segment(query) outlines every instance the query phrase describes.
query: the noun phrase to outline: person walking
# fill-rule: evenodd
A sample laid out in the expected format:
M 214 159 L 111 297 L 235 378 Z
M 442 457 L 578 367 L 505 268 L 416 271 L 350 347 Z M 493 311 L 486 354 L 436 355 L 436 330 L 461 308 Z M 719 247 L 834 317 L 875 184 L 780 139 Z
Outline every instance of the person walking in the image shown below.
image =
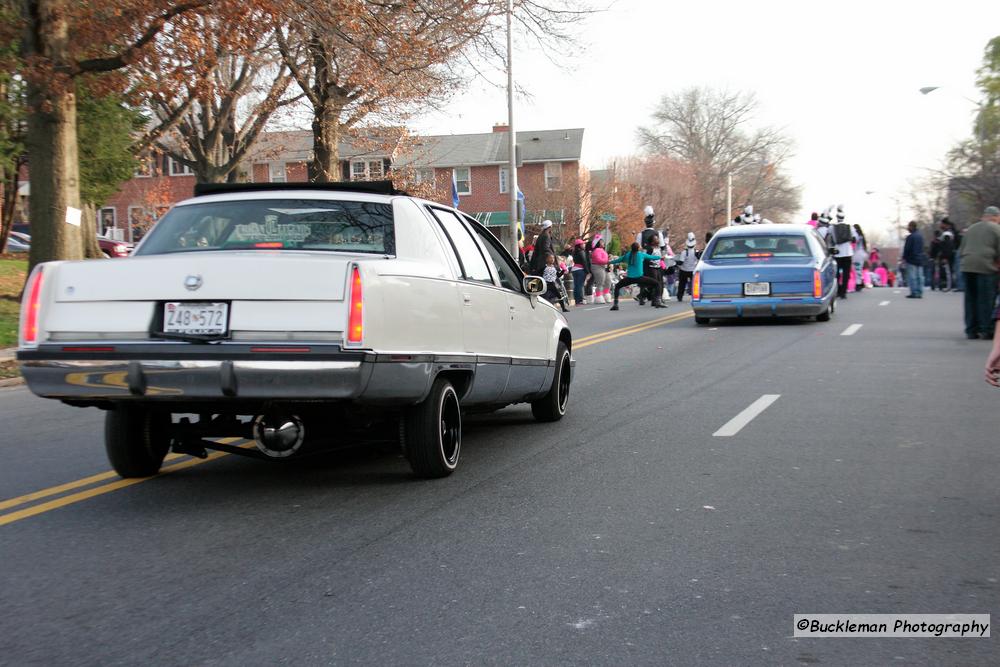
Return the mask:
M 603 237 L 598 234 L 594 236 L 590 258 L 595 303 L 611 303 L 611 274 L 608 269 L 609 257 L 605 247 Z
M 529 263 L 529 267 L 531 275 L 541 276 L 547 264 L 547 259 L 549 255 L 555 255 L 550 234 L 552 225 L 552 220 L 545 219 L 541 224 L 541 232 L 534 241 L 534 248 Z
M 868 249 L 866 239 L 862 230 L 858 224 L 854 224 L 853 227 L 855 234 L 856 240 L 852 257 L 855 276 L 855 292 L 861 292 L 865 285 L 864 280 L 864 267 L 865 263 L 868 259 Z
M 615 311 L 619 310 L 618 300 L 621 289 L 629 285 L 638 284 L 640 288 L 647 287 L 652 291 L 652 305 L 657 308 L 666 308 L 660 297 L 659 285 L 654 279 L 643 274 L 644 263 L 655 260 L 659 262 L 659 258 L 641 251 L 639 243 L 633 242 L 629 251 L 617 259 L 610 262 L 610 264 L 626 264 L 626 277 L 615 284 L 613 292 L 613 304 L 610 310 Z
M 959 253 L 965 288 L 965 332 L 968 339 L 980 337 L 991 340 L 994 336 L 992 314 L 996 297 L 998 269 L 1000 269 L 1000 207 L 988 206 L 984 211 L 981 220 L 973 224 L 965 231 Z
M 655 216 L 653 207 L 647 205 L 644 210 L 644 219 L 645 229 L 638 233 L 635 238 L 635 242 L 639 244 L 643 252 L 656 258 L 648 261 L 644 267 L 644 275 L 653 279 L 660 286 L 657 295 L 657 299 L 661 298 L 663 285 L 661 263 L 661 249 L 665 244 L 662 233 L 654 228 L 655 222 Z M 641 288 L 638 301 L 641 306 L 648 299 L 655 306 L 653 288 Z
M 910 221 L 907 228 L 910 232 L 905 241 L 902 255 L 902 259 L 905 265 L 905 275 L 907 286 L 911 289 L 906 298 L 922 298 L 923 286 L 923 268 L 926 258 L 924 247 L 924 240 L 918 228 L 916 221 Z
M 987 358 L 985 369 L 986 373 L 986 381 L 990 384 L 996 387 L 1000 387 L 1000 302 L 993 314 L 994 326 L 993 344 L 990 353 Z
M 677 294 L 677 298 L 678 302 L 683 302 L 684 295 L 693 281 L 693 274 L 701 254 L 696 249 L 696 238 L 694 232 L 688 232 L 687 235 L 684 250 L 677 256 L 677 260 L 679 272 Z
M 572 267 L 571 271 L 573 280 L 573 291 L 575 306 L 585 306 L 585 301 L 584 295 L 585 289 L 585 283 L 590 273 L 589 267 L 590 263 L 585 249 L 585 245 L 583 239 L 576 239 L 574 245 L 571 256 L 572 258 Z
M 931 273 L 930 287 L 933 292 L 938 288 L 938 269 L 941 250 L 941 237 L 942 233 L 940 229 L 935 229 L 933 233 L 933 238 L 930 243 L 928 254 Z
M 820 215 L 817 231 L 830 248 L 834 249 L 834 256 L 838 271 L 838 298 L 847 299 L 848 286 L 853 260 L 854 250 L 852 245 L 855 235 L 850 226 L 844 222 L 844 215 L 843 206 L 837 208 L 837 224 L 832 224 L 831 206 Z
M 950 291 L 953 287 L 953 281 L 952 268 L 956 248 L 955 244 L 954 233 L 942 223 L 937 274 L 938 272 L 939 282 L 938 288 L 943 291 Z

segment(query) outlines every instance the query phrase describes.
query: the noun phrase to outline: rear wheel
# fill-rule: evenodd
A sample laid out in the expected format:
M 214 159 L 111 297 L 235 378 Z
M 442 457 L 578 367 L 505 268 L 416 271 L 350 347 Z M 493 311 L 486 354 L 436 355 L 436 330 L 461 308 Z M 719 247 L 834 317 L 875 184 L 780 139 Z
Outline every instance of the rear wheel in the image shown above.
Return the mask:
M 830 304 L 827 310 L 823 313 L 819 314 L 816 318 L 818 322 L 826 322 L 830 320 L 835 311 L 836 305 L 836 298 Z
M 408 409 L 403 415 L 403 441 L 405 454 L 415 475 L 425 478 L 441 478 L 449 475 L 457 468 L 460 452 L 462 428 L 461 421 L 461 411 L 458 396 L 452 384 L 445 378 L 439 377 L 434 382 L 429 396 L 419 404 Z
M 694 320 L 697 325 L 706 325 L 710 323 L 710 318 L 705 317 L 701 316 L 694 316 Z
M 105 423 L 105 443 L 107 455 L 113 469 L 123 478 L 149 477 L 157 473 L 169 449 L 170 443 L 169 429 L 171 417 L 166 413 L 153 413 L 147 409 L 136 407 L 121 407 L 106 412 Z
M 542 422 L 552 422 L 560 420 L 565 414 L 568 401 L 571 378 L 571 359 L 569 351 L 563 342 L 559 342 L 557 348 L 555 373 L 550 389 L 545 396 L 531 403 L 532 413 L 536 420 Z

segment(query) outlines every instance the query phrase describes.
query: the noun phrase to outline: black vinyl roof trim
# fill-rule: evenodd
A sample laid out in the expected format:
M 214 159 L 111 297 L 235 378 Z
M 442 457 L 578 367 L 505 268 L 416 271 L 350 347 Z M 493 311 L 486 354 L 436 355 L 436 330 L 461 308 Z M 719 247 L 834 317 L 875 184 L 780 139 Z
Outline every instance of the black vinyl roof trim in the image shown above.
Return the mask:
M 309 190 L 331 192 L 345 192 L 387 195 L 407 195 L 408 193 L 395 188 L 391 180 L 376 181 L 337 182 L 323 183 L 308 182 L 292 183 L 199 183 L 194 186 L 194 197 L 221 194 L 230 194 L 250 192 L 272 191 L 276 192 L 296 190 Z

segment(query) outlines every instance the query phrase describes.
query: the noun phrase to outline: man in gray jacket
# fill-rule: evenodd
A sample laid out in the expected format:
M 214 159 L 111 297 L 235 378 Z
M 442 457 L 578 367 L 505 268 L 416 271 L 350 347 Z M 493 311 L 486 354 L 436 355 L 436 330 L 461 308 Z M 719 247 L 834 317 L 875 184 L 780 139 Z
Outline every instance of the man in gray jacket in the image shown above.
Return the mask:
M 965 330 L 967 338 L 974 339 L 981 337 L 985 339 L 992 339 L 994 334 L 992 314 L 996 295 L 998 270 L 1000 270 L 1000 207 L 990 206 L 985 209 L 981 220 L 970 226 L 963 236 L 960 249 L 961 267 L 965 284 Z

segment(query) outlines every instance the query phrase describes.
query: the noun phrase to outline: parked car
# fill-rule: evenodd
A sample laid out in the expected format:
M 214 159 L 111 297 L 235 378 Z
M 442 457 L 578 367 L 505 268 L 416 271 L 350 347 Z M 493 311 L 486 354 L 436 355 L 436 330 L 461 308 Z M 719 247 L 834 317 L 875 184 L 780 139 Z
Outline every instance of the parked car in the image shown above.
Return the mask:
M 97 238 L 98 244 L 105 257 L 113 258 L 128 257 L 133 248 L 133 244 L 108 238 L 104 236 L 98 235 Z M 27 252 L 30 241 L 30 232 L 25 230 L 30 230 L 30 226 L 23 223 L 18 223 L 13 226 L 14 231 L 10 232 L 13 239 L 17 234 L 22 243 L 27 243 L 27 247 L 15 249 L 8 245 L 8 252 Z
M 30 249 L 30 243 L 31 239 L 29 235 L 14 231 L 11 230 L 7 243 L 5 252 L 14 253 L 28 252 Z
M 168 450 L 203 456 L 205 448 L 249 453 L 208 439 L 237 435 L 255 440 L 260 458 L 285 458 L 351 429 L 390 425 L 414 471 L 420 477 L 445 477 L 458 466 L 464 410 L 490 410 L 527 401 L 537 421 L 556 421 L 566 413 L 571 377 L 572 336 L 564 316 L 539 296 L 546 288 L 540 277 L 523 276 L 515 262 L 488 230 L 458 211 L 400 193 L 385 183 L 324 186 L 261 184 L 199 186 L 194 197 L 175 206 L 147 235 L 128 262 L 51 262 L 35 268 L 25 288 L 18 355 L 27 384 L 37 395 L 106 410 L 105 444 L 112 466 L 123 478 L 154 475 Z
M 778 317 L 815 317 L 820 321 L 828 321 L 836 308 L 836 265 L 825 244 L 811 226 L 765 224 L 728 227 L 717 232 L 704 251 L 694 274 L 692 302 L 696 324 L 707 324 L 713 318 Z
M 133 249 L 133 244 L 119 241 L 99 235 L 97 237 L 99 247 L 105 256 L 109 258 L 113 258 L 128 257 L 131 253 Z

